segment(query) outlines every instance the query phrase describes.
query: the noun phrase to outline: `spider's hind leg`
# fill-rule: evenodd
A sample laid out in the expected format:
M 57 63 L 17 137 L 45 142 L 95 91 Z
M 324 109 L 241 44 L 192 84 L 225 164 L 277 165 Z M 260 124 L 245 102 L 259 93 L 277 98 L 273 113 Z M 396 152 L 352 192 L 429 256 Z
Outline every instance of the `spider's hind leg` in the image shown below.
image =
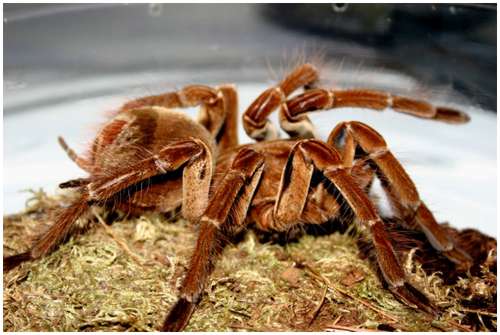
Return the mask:
M 37 237 L 35 242 L 27 252 L 4 258 L 4 272 L 9 270 L 25 261 L 34 260 L 50 253 L 61 244 L 72 231 L 75 221 L 87 212 L 91 205 L 95 203 L 101 204 L 112 198 L 116 194 L 133 185 L 159 174 L 168 173 L 183 168 L 183 217 L 194 220 L 199 218 L 205 209 L 208 196 L 209 187 L 212 175 L 211 168 L 211 155 L 204 143 L 198 140 L 179 140 L 166 146 L 155 155 L 132 166 L 116 171 L 112 174 L 96 178 L 80 188 L 80 197 L 69 206 L 60 210 L 57 214 L 52 225 L 44 232 Z M 82 181 L 70 181 L 69 183 L 78 182 Z
M 86 178 L 76 178 L 78 179 L 73 179 L 59 184 L 59 187 L 63 189 L 66 188 L 73 188 L 85 186 L 90 183 L 90 179 Z
M 26 261 L 34 260 L 48 254 L 58 246 L 67 237 L 71 230 L 75 221 L 87 211 L 91 203 L 88 201 L 87 194 L 82 194 L 82 196 L 70 206 L 59 211 L 56 216 L 53 224 L 44 232 L 36 238 L 35 242 L 28 251 L 21 253 L 9 256 L 3 258 L 3 271 L 6 272 Z
M 80 168 L 87 172 L 90 172 L 89 167 L 89 163 L 83 158 L 79 156 L 76 153 L 73 149 L 71 149 L 62 136 L 58 136 L 58 142 L 62 148 L 66 153 L 70 159 L 76 163 Z
M 169 92 L 157 95 L 147 96 L 130 101 L 125 104 L 120 108 L 122 112 L 138 108 L 157 106 L 168 108 L 186 108 L 199 106 L 198 122 L 204 126 L 212 135 L 216 140 L 219 146 L 222 151 L 233 147 L 238 144 L 237 129 L 238 103 L 238 96 L 235 86 L 230 84 L 225 84 L 214 88 L 206 85 L 188 85 L 177 91 Z

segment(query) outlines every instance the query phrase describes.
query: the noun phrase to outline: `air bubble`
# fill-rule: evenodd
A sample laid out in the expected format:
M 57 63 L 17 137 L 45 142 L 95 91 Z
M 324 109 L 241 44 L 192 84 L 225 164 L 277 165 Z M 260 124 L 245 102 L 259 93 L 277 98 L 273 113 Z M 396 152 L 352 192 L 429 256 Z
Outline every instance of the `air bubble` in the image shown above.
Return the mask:
M 163 5 L 164 4 L 158 3 L 151 3 L 153 4 L 149 4 L 149 6 L 148 11 L 150 16 L 154 17 L 158 17 L 162 15 Z
M 338 13 L 342 13 L 346 11 L 348 7 L 348 4 L 346 3 L 335 3 L 331 5 L 334 12 Z

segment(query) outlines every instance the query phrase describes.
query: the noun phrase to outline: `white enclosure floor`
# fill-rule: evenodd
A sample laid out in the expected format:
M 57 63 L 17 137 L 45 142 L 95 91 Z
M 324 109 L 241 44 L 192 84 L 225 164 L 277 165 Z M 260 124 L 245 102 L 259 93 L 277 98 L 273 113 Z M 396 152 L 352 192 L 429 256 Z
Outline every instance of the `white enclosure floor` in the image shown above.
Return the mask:
M 496 237 L 497 200 L 496 202 L 496 115 L 470 107 L 464 109 L 473 118 L 469 124 L 456 126 L 418 119 L 391 111 L 379 112 L 360 109 L 344 109 L 310 114 L 322 139 L 326 139 L 330 130 L 340 121 L 357 120 L 367 123 L 383 134 L 392 151 L 401 161 L 417 185 L 421 196 L 440 221 L 447 221 L 457 228 L 471 227 Z M 130 97 L 105 96 L 97 99 L 75 101 L 70 103 L 29 110 L 4 116 L 4 210 L 6 214 L 20 211 L 30 194 L 22 190 L 43 188 L 50 193 L 55 192 L 59 183 L 74 178 L 86 176 L 84 172 L 71 162 L 57 143 L 56 137 L 61 134 L 77 152 L 84 151 L 101 123 L 106 119 L 106 112 L 119 106 Z M 240 96 L 240 112 L 263 90 L 265 85 L 238 85 Z M 245 143 L 251 142 L 239 124 L 240 142 Z M 271 118 L 277 126 L 277 114 Z M 190 114 L 194 116 L 194 110 L 189 110 Z

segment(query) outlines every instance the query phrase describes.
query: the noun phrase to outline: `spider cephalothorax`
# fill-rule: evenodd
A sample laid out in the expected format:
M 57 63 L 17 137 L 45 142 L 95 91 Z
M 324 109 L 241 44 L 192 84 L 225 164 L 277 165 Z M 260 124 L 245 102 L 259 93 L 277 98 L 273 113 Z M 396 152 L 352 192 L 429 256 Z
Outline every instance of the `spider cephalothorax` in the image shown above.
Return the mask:
M 303 63 L 277 85 L 265 91 L 248 107 L 243 117 L 244 129 L 257 143 L 238 145 L 237 132 L 237 92 L 231 84 L 215 87 L 192 85 L 175 92 L 141 98 L 127 103 L 99 132 L 87 157 L 78 156 L 60 139 L 61 144 L 71 158 L 88 173 L 88 177 L 69 181 L 60 186 L 75 188 L 80 196 L 73 204 L 61 210 L 53 225 L 39 237 L 28 251 L 4 259 L 4 270 L 8 270 L 25 261 L 40 258 L 55 249 L 70 232 L 75 221 L 93 205 L 113 206 L 129 212 L 149 210 L 168 212 L 180 207 L 183 217 L 199 225 L 199 235 L 189 267 L 180 288 L 179 299 L 168 315 L 163 330 L 182 330 L 187 325 L 225 241 L 242 231 L 250 224 L 263 232 L 284 232 L 300 224 L 319 225 L 331 222 L 338 217 L 342 206 L 348 206 L 359 224 L 368 232 L 383 279 L 394 295 L 409 306 L 433 313 L 436 309 L 428 299 L 408 282 L 376 208 L 368 196 L 368 191 L 375 177 L 383 179 L 382 185 L 397 216 L 410 228 L 423 232 L 433 247 L 464 271 L 472 265 L 472 258 L 459 248 L 421 200 L 414 184 L 399 162 L 389 150 L 382 136 L 368 125 L 358 122 L 343 122 L 334 127 L 326 141 L 313 138 L 313 127 L 305 113 L 342 107 L 362 107 L 380 110 L 388 108 L 415 116 L 452 123 L 468 122 L 467 114 L 448 108 L 434 106 L 425 102 L 371 90 L 330 90 L 314 87 L 319 79 L 316 67 Z M 281 127 L 291 136 L 286 140 L 277 140 L 277 131 L 267 118 L 279 107 Z M 200 115 L 197 122 L 172 108 L 200 106 Z M 306 88 L 303 93 L 289 99 L 290 94 L 302 87 Z

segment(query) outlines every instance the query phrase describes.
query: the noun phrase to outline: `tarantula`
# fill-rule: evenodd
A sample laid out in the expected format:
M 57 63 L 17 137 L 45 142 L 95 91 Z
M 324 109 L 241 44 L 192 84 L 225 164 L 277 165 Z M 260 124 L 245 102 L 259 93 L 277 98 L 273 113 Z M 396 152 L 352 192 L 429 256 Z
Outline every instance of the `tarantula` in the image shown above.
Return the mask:
M 408 282 L 376 208 L 368 196 L 368 191 L 375 177 L 379 177 L 394 211 L 412 228 L 422 231 L 434 248 L 465 271 L 472 265 L 472 258 L 457 246 L 421 200 L 414 184 L 399 162 L 389 150 L 382 136 L 369 126 L 360 122 L 342 122 L 333 129 L 326 141 L 314 139 L 312 124 L 305 113 L 342 107 L 363 107 L 378 110 L 389 108 L 418 117 L 453 123 L 463 123 L 470 120 L 465 113 L 445 107 L 436 107 L 426 102 L 372 90 L 332 90 L 317 88 L 318 72 L 314 66 L 306 63 L 295 68 L 279 84 L 264 91 L 248 108 L 243 116 L 244 129 L 257 143 L 238 145 L 237 132 L 237 92 L 233 85 L 224 85 L 213 88 L 201 85 L 192 85 L 175 92 L 140 98 L 126 103 L 100 131 L 94 141 L 89 156 L 79 156 L 59 137 L 59 142 L 72 160 L 90 175 L 86 178 L 75 179 L 61 184 L 60 188 L 75 188 L 79 194 L 77 200 L 57 215 L 52 226 L 39 236 L 28 251 L 4 258 L 4 272 L 25 261 L 37 259 L 51 252 L 65 239 L 77 219 L 93 205 L 110 205 L 129 212 L 152 211 L 168 212 L 180 207 L 184 218 L 199 225 L 199 236 L 176 303 L 165 320 L 163 330 L 183 330 L 188 323 L 224 243 L 251 224 L 258 230 L 266 232 L 284 232 L 302 223 L 320 225 L 338 218 L 342 204 L 348 206 L 360 224 L 369 232 L 383 279 L 396 297 L 409 306 L 431 313 L 436 312 L 432 302 Z M 280 126 L 290 135 L 290 139 L 277 139 L 277 132 L 267 117 L 279 107 Z M 173 108 L 200 106 L 198 122 Z M 302 87 L 304 92 L 289 99 L 290 94 Z

